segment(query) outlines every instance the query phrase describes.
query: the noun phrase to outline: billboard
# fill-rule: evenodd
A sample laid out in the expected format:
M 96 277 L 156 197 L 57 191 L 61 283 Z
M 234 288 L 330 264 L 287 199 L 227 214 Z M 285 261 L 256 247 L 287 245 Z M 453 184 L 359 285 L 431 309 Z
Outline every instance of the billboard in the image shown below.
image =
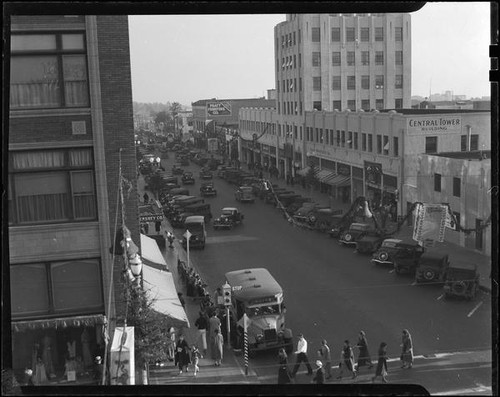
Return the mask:
M 428 240 L 443 242 L 444 238 L 448 208 L 444 205 L 422 204 L 415 209 L 416 218 L 413 235 L 413 239 L 420 242 Z
M 231 104 L 228 102 L 208 102 L 207 105 L 207 117 L 210 116 L 230 116 L 231 114 Z

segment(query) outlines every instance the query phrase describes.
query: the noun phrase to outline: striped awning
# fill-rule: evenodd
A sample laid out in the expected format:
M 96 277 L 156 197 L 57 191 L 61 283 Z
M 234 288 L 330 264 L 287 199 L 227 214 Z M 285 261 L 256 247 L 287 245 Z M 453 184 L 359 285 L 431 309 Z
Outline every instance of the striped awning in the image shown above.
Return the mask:
M 350 184 L 350 176 L 341 175 L 333 173 L 325 180 L 321 182 L 334 186 L 338 186 L 340 187 L 345 186 L 349 186 Z
M 319 170 L 319 173 L 318 171 L 317 176 L 320 182 L 323 183 L 328 183 L 327 181 L 336 175 L 333 171 L 327 170 Z

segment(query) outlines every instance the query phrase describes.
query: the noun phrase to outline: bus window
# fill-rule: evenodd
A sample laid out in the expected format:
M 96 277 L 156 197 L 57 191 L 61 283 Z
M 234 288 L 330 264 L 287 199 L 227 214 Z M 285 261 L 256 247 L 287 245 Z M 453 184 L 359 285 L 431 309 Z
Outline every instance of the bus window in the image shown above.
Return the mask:
M 249 317 L 253 317 L 257 316 L 266 315 L 279 314 L 280 310 L 279 305 L 271 305 L 267 306 L 264 306 L 248 308 L 247 307 L 246 312 Z

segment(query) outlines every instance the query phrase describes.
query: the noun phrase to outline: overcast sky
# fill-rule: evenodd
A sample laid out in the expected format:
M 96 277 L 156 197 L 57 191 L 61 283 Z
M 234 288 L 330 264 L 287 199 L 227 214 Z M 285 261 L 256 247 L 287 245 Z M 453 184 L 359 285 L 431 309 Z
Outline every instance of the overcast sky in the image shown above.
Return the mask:
M 134 15 L 129 17 L 129 25 L 133 97 L 135 102 L 178 102 L 188 106 L 199 99 L 253 98 L 267 95 L 267 89 L 274 88 L 274 26 L 286 19 L 284 14 L 251 14 L 245 15 Z M 490 42 L 490 11 L 488 2 L 444 2 L 440 3 L 428 3 L 420 10 L 412 13 L 412 95 L 428 96 L 429 92 L 440 93 L 450 90 L 456 95 L 479 97 L 490 95 L 488 49 Z

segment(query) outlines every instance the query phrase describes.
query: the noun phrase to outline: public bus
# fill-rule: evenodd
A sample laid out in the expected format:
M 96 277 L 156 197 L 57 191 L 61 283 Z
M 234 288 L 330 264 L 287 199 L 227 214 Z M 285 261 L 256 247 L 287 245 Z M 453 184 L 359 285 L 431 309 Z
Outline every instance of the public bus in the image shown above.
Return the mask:
M 235 318 L 239 321 L 245 312 L 250 319 L 247 331 L 249 353 L 254 353 L 261 350 L 283 347 L 290 348 L 292 343 L 292 337 L 291 330 L 285 327 L 285 308 L 283 300 L 283 289 L 266 268 L 251 268 L 227 272 L 225 276 L 227 282 L 232 288 L 232 305 L 231 309 Z

